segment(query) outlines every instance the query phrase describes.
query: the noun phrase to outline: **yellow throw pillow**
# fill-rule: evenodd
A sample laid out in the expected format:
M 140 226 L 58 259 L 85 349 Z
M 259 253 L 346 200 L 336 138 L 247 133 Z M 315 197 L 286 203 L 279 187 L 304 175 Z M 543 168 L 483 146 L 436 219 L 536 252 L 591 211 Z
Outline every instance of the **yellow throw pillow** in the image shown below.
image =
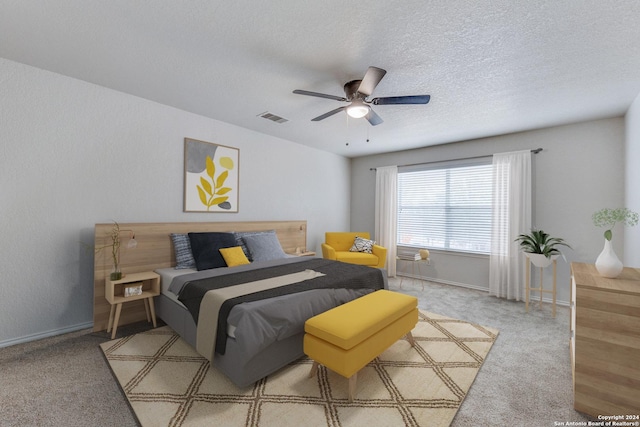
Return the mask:
M 219 249 L 220 252 L 226 263 L 228 267 L 231 267 L 250 263 L 240 246 L 235 246 L 237 247 L 223 248 Z

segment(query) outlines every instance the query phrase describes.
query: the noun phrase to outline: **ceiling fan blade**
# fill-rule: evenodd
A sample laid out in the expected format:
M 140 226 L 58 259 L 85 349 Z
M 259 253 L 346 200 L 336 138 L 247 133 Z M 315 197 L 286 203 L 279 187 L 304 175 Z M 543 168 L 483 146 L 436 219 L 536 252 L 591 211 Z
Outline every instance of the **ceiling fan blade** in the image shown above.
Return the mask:
M 294 90 L 293 93 L 296 94 L 311 96 L 329 99 L 340 101 L 347 101 L 347 99 L 343 97 L 340 97 L 332 95 L 314 92 L 302 90 Z
M 372 126 L 375 126 L 382 123 L 383 121 L 379 115 L 372 109 L 369 109 L 369 112 L 365 117 L 369 122 Z
M 357 92 L 369 97 L 373 92 L 376 87 L 382 79 L 386 73 L 386 70 L 376 67 L 370 66 L 364 76 L 358 88 Z
M 346 107 L 347 106 L 343 106 L 330 111 L 326 113 L 312 119 L 312 121 L 319 121 L 331 116 L 345 109 Z
M 413 96 L 405 96 L 385 97 L 381 97 L 372 99 L 371 103 L 375 105 L 379 105 L 418 104 L 427 104 L 430 100 L 430 95 L 417 95 Z

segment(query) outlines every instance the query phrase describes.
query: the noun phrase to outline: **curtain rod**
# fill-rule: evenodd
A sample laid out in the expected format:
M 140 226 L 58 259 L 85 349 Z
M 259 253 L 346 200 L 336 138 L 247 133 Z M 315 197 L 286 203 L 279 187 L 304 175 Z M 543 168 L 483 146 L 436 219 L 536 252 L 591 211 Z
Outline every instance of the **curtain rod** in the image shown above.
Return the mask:
M 483 158 L 493 156 L 493 154 L 488 155 L 478 156 L 477 156 L 462 158 L 455 159 L 443 160 L 428 162 L 414 163 L 412 164 L 398 165 L 398 167 L 407 167 L 411 166 L 424 165 L 443 162 L 452 161 L 469 160 Z M 537 154 L 543 150 L 542 148 L 538 148 L 536 149 L 531 149 L 531 153 L 533 154 Z M 370 170 L 375 170 L 378 168 L 370 168 Z

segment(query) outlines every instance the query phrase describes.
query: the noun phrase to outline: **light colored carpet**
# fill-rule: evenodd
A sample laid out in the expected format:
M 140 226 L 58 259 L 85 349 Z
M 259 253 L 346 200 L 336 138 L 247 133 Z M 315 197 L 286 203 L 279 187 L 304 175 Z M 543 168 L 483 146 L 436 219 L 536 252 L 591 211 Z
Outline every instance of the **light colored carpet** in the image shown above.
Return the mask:
M 356 398 L 352 404 L 347 401 L 348 380 L 322 367 L 317 378 L 308 378 L 311 360 L 303 358 L 246 389 L 239 389 L 215 369 L 210 369 L 207 362 L 167 326 L 101 344 L 105 356 L 142 426 L 194 426 L 211 425 L 236 426 L 431 426 L 449 426 L 498 335 L 498 330 L 422 311 L 419 322 L 413 333 L 417 345 L 413 349 L 406 340 L 398 341 L 359 373 Z

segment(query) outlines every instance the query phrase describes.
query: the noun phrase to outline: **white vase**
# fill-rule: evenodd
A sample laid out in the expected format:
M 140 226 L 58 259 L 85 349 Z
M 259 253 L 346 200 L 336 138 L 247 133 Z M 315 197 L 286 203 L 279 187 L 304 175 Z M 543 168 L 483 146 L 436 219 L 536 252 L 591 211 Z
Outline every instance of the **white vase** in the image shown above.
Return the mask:
M 557 259 L 559 255 L 551 255 L 549 258 L 542 254 L 532 253 L 526 253 L 526 255 L 531 261 L 534 266 L 542 268 L 545 268 L 550 265 L 553 261 Z
M 605 239 L 604 249 L 603 250 L 598 257 L 595 263 L 596 268 L 600 275 L 607 278 L 615 278 L 623 271 L 623 265 L 616 255 L 609 240 Z

